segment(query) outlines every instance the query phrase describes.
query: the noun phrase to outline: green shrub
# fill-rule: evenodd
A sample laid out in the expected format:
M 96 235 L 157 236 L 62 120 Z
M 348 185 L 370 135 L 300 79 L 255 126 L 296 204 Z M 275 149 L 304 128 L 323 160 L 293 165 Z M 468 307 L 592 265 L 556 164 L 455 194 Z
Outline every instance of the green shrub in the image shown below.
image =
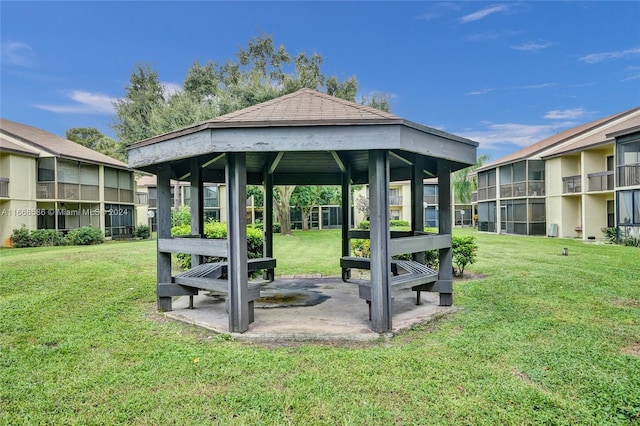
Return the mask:
M 409 222 L 405 220 L 390 220 L 390 224 L 389 222 L 390 227 L 397 228 L 410 228 L 410 225 L 411 226 Z M 360 222 L 358 226 L 358 229 L 363 230 L 369 230 L 370 228 L 370 221 L 363 220 L 365 221 Z
M 478 248 L 475 236 L 452 236 L 453 264 L 457 269 L 454 268 L 454 275 L 461 277 L 463 276 L 466 265 L 475 263 L 477 256 L 477 250 Z
M 390 227 L 409 227 L 411 226 L 409 222 L 405 220 L 390 220 Z
M 10 238 L 12 246 L 18 248 L 30 247 L 34 247 L 33 243 L 33 239 L 30 232 L 24 223 L 20 228 L 14 229 Z
M 140 225 L 134 229 L 134 237 L 136 238 L 143 239 L 147 239 L 151 236 L 150 228 L 148 225 Z
M 39 229 L 31 231 L 31 237 L 33 241 L 34 247 L 38 246 L 56 246 L 65 245 L 66 241 L 63 235 L 59 232 L 55 230 L 49 229 Z
M 247 227 L 247 244 L 248 258 L 258 258 L 263 257 L 263 236 L 261 230 L 251 227 Z M 211 221 L 207 221 L 204 227 L 204 234 L 206 238 L 215 239 L 227 239 L 227 228 L 226 223 Z M 171 236 L 190 235 L 190 225 L 180 225 L 172 228 L 171 232 Z M 183 269 L 189 269 L 191 266 L 191 255 L 187 254 L 178 254 L 177 257 L 178 262 Z M 221 261 L 223 259 L 211 257 L 205 257 L 205 263 Z
M 190 207 L 186 205 L 182 205 L 176 210 L 171 210 L 171 223 L 172 227 L 176 226 L 185 225 L 190 225 L 191 222 Z
M 80 228 L 75 229 L 68 232 L 65 239 L 69 244 L 74 245 L 90 245 L 99 244 L 104 242 L 104 237 L 101 230 L 94 228 L 90 226 L 85 226 Z

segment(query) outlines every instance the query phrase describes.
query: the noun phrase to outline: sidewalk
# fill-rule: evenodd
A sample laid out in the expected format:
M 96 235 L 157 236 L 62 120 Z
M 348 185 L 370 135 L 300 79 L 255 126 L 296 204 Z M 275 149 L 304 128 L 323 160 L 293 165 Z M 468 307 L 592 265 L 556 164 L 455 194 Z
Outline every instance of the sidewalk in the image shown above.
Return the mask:
M 263 282 L 262 298 L 255 303 L 255 321 L 249 325 L 249 330 L 244 333 L 228 333 L 228 315 L 225 311 L 225 301 L 223 297 L 209 296 L 203 290 L 194 299 L 194 309 L 188 309 L 188 297 L 181 297 L 173 302 L 173 311 L 165 313 L 166 317 L 203 327 L 218 333 L 227 333 L 239 340 L 262 341 L 365 341 L 377 339 L 385 336 L 371 331 L 367 303 L 358 297 L 358 286 L 351 283 L 345 283 L 338 277 L 324 278 L 295 277 L 291 278 L 279 278 L 273 283 Z M 415 293 L 408 289 L 394 292 L 394 312 L 392 321 L 394 334 L 417 324 L 427 322 L 438 316 L 454 311 L 454 307 L 438 307 L 438 293 L 422 292 L 422 305 L 415 305 Z

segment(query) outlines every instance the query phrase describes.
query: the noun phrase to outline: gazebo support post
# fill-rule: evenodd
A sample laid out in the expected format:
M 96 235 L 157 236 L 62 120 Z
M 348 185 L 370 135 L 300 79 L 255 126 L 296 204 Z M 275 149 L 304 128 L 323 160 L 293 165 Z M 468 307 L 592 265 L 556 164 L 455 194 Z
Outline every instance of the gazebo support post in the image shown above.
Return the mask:
M 226 180 L 228 191 L 227 225 L 228 229 L 227 236 L 228 246 L 229 318 L 229 331 L 240 333 L 247 331 L 249 326 L 248 277 L 246 231 L 246 153 L 226 153 Z
M 197 158 L 191 158 L 191 164 L 190 187 L 190 204 L 191 226 L 191 235 L 197 235 L 201 238 L 204 238 L 204 226 L 203 203 L 203 191 L 202 170 Z M 196 255 L 192 255 L 192 267 L 202 263 L 202 256 Z
M 341 215 L 342 225 L 341 229 L 342 233 L 342 256 L 350 256 L 351 250 L 349 232 L 351 225 L 351 170 L 349 164 L 346 164 L 346 169 L 344 173 L 342 173 L 342 181 L 341 190 L 342 208 Z M 350 270 L 346 269 L 342 269 L 342 278 L 346 279 L 350 278 Z
M 423 176 L 424 162 L 423 157 L 419 155 L 415 155 L 415 159 L 412 168 L 411 191 L 411 222 L 412 234 L 417 236 L 417 232 L 424 232 L 424 189 Z M 413 260 L 425 265 L 425 252 L 413 253 Z
M 449 163 L 445 161 L 438 161 L 438 206 L 439 212 L 438 216 L 439 230 L 439 234 L 447 234 L 451 235 L 452 231 L 451 204 L 451 187 L 450 183 L 451 167 Z M 439 296 L 439 306 L 451 306 L 453 303 L 453 280 L 452 257 L 452 247 L 439 250 L 439 278 L 437 284 L 440 289 Z
M 171 169 L 170 164 L 166 163 L 158 165 L 157 176 L 157 240 L 171 238 L 171 208 L 172 204 L 170 176 L 171 176 Z M 158 288 L 160 283 L 169 283 L 172 281 L 171 266 L 171 253 L 164 253 L 157 250 L 157 280 Z M 172 297 L 157 297 L 157 305 L 159 311 L 172 311 Z
M 263 245 L 264 257 L 273 257 L 273 179 L 273 174 L 269 173 L 270 164 L 268 164 L 264 173 L 264 201 L 263 224 L 264 245 Z M 276 277 L 270 275 L 276 273 L 272 270 L 265 270 L 263 275 L 264 279 L 272 280 Z
M 389 248 L 390 244 L 389 221 L 389 172 L 388 153 L 383 150 L 369 150 L 369 157 L 370 224 L 370 245 L 371 249 L 370 260 L 371 290 L 371 310 L 372 330 L 378 333 L 385 333 L 392 330 L 392 296 L 389 284 L 390 274 L 390 267 Z

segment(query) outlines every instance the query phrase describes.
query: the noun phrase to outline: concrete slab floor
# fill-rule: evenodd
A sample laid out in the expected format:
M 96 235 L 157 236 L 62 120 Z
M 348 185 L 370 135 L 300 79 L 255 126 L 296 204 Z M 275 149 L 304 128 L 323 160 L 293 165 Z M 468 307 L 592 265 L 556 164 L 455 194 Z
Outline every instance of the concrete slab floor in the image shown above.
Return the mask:
M 186 295 L 173 301 L 173 311 L 165 313 L 166 317 L 202 327 L 217 333 L 226 333 L 239 340 L 276 342 L 293 341 L 368 341 L 387 336 L 371 331 L 368 316 L 368 304 L 358 297 L 358 286 L 352 283 L 345 283 L 339 278 L 321 278 L 295 277 L 293 278 L 279 278 L 273 283 L 263 282 L 262 298 L 255 302 L 255 321 L 249 325 L 249 330 L 244 333 L 228 333 L 228 318 L 223 297 L 209 295 L 204 291 L 194 298 L 194 309 L 189 309 L 189 299 Z M 393 315 L 392 322 L 394 334 L 418 324 L 427 322 L 444 314 L 454 311 L 454 307 L 438 307 L 439 294 L 422 292 L 422 305 L 415 305 L 415 292 L 407 289 L 394 292 Z

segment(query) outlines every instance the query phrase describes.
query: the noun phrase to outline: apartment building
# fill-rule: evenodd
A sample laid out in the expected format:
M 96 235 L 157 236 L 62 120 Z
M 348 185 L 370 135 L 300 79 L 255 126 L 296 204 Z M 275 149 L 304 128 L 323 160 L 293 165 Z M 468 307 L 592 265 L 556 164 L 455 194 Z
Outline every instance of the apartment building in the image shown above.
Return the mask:
M 10 246 L 11 232 L 24 224 L 28 229 L 52 229 L 64 232 L 84 226 L 91 226 L 101 229 L 107 238 L 132 235 L 135 221 L 133 173 L 126 164 L 61 137 L 34 127 L 0 118 L 0 237 L 3 246 Z
M 587 239 L 602 239 L 607 228 L 625 226 L 629 232 L 637 232 L 640 221 L 635 215 L 636 209 L 640 208 L 640 193 L 637 188 L 640 183 L 640 144 L 639 140 L 640 108 L 634 108 L 559 133 L 477 169 L 478 188 L 477 193 L 478 225 L 480 231 L 501 233 Z

